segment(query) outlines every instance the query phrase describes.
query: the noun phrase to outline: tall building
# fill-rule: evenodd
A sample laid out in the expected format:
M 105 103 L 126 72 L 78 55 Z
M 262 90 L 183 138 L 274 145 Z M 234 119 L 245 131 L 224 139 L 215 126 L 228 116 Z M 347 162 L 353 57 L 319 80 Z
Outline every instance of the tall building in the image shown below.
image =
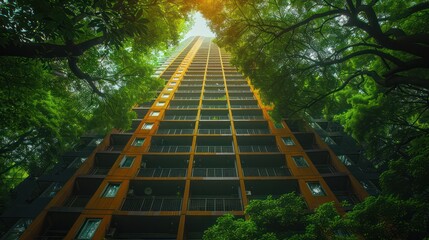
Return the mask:
M 230 55 L 212 43 L 210 38 L 196 37 L 184 42 L 177 52 L 165 62 L 157 73 L 167 82 L 154 101 L 135 107 L 138 118 L 133 123 L 133 130 L 126 132 L 115 132 L 105 137 L 103 141 L 56 194 L 22 235 L 22 239 L 200 239 L 205 229 L 213 224 L 218 216 L 228 213 L 244 218 L 244 208 L 251 199 L 263 199 L 270 195 L 275 197 L 285 193 L 295 192 L 304 198 L 309 208 L 313 209 L 322 203 L 333 201 L 337 203 L 348 201 L 351 205 L 360 201 L 368 195 L 364 189 L 332 151 L 311 128 L 297 130 L 289 127 L 285 121 L 277 122 L 271 120 L 269 113 L 272 107 L 264 105 L 253 87 L 230 63 Z

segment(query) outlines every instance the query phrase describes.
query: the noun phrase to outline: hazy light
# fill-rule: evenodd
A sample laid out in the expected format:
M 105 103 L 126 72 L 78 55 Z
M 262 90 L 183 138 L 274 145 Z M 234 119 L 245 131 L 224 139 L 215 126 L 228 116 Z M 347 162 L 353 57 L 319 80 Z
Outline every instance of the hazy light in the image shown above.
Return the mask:
M 197 12 L 192 15 L 192 16 L 194 20 L 194 24 L 189 32 L 185 35 L 184 39 L 185 39 L 189 38 L 187 37 L 196 36 L 215 37 L 215 35 L 210 29 L 208 26 L 208 22 L 207 21 L 202 15 L 200 12 Z

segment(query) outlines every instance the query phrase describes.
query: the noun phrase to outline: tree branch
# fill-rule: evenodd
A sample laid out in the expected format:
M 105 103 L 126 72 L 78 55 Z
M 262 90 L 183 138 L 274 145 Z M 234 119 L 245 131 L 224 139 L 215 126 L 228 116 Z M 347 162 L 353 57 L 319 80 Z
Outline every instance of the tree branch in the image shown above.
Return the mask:
M 89 75 L 90 74 L 85 73 L 78 67 L 77 62 L 77 58 L 75 57 L 69 57 L 68 59 L 68 63 L 69 67 L 73 73 L 74 74 L 79 78 L 85 80 L 89 85 L 93 91 L 93 92 L 102 97 L 105 97 L 105 94 L 98 89 L 94 82 L 96 80 Z

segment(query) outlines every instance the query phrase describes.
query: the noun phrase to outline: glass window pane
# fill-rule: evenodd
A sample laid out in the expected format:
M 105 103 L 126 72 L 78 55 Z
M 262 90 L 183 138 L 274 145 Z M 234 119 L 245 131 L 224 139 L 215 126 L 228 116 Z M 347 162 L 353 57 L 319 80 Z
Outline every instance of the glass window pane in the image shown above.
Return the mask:
M 295 144 L 293 140 L 289 137 L 282 137 L 282 140 L 285 145 L 290 146 L 294 146 Z
M 168 94 L 164 94 L 163 93 L 162 98 L 168 98 L 170 96 Z
M 105 191 L 104 191 L 102 196 L 105 197 L 115 197 L 119 189 L 120 185 L 120 183 L 109 183 L 106 188 Z
M 135 158 L 134 156 L 125 156 L 122 161 L 120 165 L 120 167 L 124 168 L 128 168 L 131 167 L 132 164 Z
M 143 138 L 136 138 L 132 144 L 132 146 L 142 146 L 144 143 L 145 139 Z
M 79 232 L 77 237 L 76 238 L 76 239 L 83 240 L 92 239 L 101 221 L 101 219 L 87 219 Z
M 293 156 L 292 158 L 297 166 L 300 167 L 307 167 L 309 166 L 307 162 L 303 156 Z
M 157 101 L 156 106 L 164 106 L 165 104 L 165 102 L 158 102 Z
M 142 129 L 149 130 L 153 127 L 154 123 L 146 123 L 144 124 Z
M 319 182 L 307 182 L 307 185 L 311 192 L 313 196 L 326 196 L 326 194 L 324 190 Z
M 160 114 L 160 112 L 158 111 L 154 111 L 152 112 L 151 112 L 150 116 L 159 116 Z

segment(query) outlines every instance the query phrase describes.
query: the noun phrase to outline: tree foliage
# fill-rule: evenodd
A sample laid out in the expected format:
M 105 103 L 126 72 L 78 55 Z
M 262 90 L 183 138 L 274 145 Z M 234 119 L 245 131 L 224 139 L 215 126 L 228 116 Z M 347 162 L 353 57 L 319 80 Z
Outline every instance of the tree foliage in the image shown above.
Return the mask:
M 38 175 L 50 167 L 65 149 L 70 149 L 82 133 L 90 130 L 104 133 L 114 128 L 127 129 L 135 115 L 130 109 L 134 104 L 143 102 L 153 97 L 155 90 L 162 86 L 162 81 L 151 77 L 159 53 L 176 44 L 186 26 L 186 21 L 193 2 L 180 0 L 127 0 L 113 1 L 93 0 L 89 1 L 20 0 L 16 1 L 3 1 L 0 5 L 0 99 L 1 103 L 0 116 L 2 120 L 0 124 L 0 186 L 7 188 L 14 185 L 8 180 L 19 180 L 27 174 Z
M 428 236 L 428 225 L 429 215 L 427 214 L 428 204 L 412 200 L 401 200 L 392 196 L 369 197 L 363 202 L 356 205 L 352 210 L 343 216 L 339 215 L 332 202 L 323 204 L 313 211 L 307 210 L 303 198 L 293 193 L 283 195 L 278 200 L 269 197 L 265 200 L 254 200 L 250 202 L 245 211 L 249 217 L 247 221 L 228 214 L 218 218 L 216 224 L 206 230 L 203 239 L 208 240 L 231 239 L 242 240 L 255 239 L 268 239 L 272 240 L 279 239 L 302 240 L 322 239 L 355 240 L 364 237 L 364 239 L 422 239 Z

